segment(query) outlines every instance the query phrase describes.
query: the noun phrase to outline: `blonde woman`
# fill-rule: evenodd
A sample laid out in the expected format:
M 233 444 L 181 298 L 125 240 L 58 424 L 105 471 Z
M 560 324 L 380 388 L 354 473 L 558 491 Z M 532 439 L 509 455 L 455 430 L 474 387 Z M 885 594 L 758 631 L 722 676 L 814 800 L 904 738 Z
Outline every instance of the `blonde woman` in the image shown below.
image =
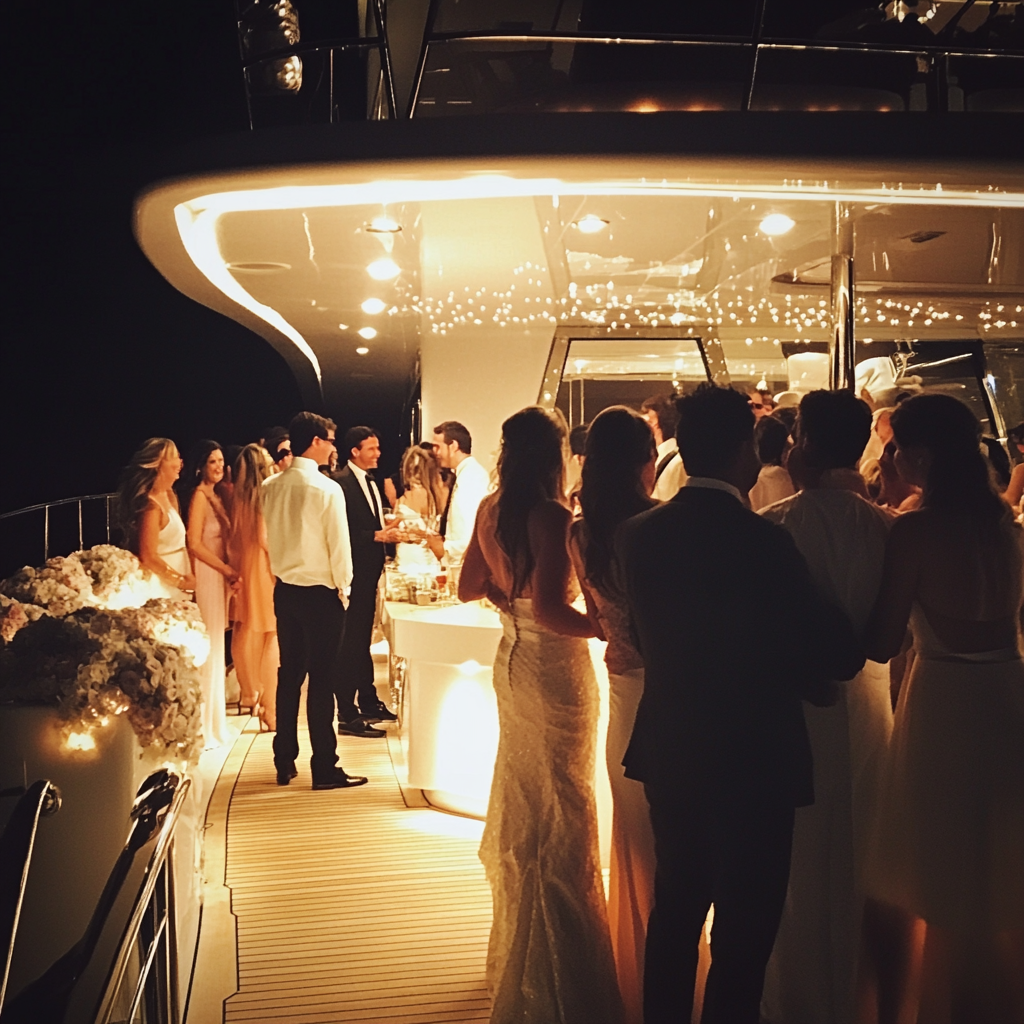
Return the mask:
M 420 446 L 413 446 L 408 449 L 402 459 L 401 474 L 405 490 L 395 506 L 395 513 L 399 524 L 413 536 L 420 539 L 421 543 L 399 543 L 396 550 L 396 561 L 400 570 L 411 575 L 434 573 L 443 554 L 443 540 L 435 533 L 439 515 L 445 507 L 448 491 L 441 479 L 440 468 L 433 451 Z
M 274 579 L 270 567 L 266 525 L 262 513 L 262 483 L 274 473 L 274 464 L 268 452 L 258 444 L 249 444 L 242 449 L 234 465 L 234 485 L 231 522 L 231 560 L 241 574 L 235 602 L 235 618 L 232 639 L 232 653 L 241 689 L 241 704 L 254 706 L 263 731 L 275 731 L 277 675 L 280 659 L 273 599 Z
M 207 748 L 223 745 L 228 739 L 226 717 L 224 644 L 227 621 L 228 587 L 237 584 L 239 575 L 226 560 L 230 526 L 227 512 L 216 489 L 224 477 L 224 460 L 222 448 L 216 441 L 199 441 L 190 453 L 184 484 L 188 491 L 186 505 L 188 550 L 192 557 L 196 581 L 196 600 L 208 632 L 211 646 L 210 654 L 202 669 L 203 706 L 203 732 Z
M 186 533 L 173 487 L 182 470 L 182 460 L 173 441 L 165 438 L 153 438 L 146 441 L 134 455 L 122 474 L 115 504 L 124 535 L 124 546 L 138 556 L 142 565 L 159 578 L 166 589 L 167 596 L 181 596 L 182 592 L 193 592 L 196 585 L 186 546 Z

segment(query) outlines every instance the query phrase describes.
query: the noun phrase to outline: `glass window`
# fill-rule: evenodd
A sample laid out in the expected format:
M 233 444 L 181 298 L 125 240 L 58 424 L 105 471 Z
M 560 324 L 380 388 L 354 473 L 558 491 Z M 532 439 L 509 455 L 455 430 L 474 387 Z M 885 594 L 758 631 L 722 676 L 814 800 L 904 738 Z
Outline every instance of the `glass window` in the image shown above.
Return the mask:
M 676 392 L 685 393 L 708 379 L 697 339 L 682 337 L 661 337 L 657 338 L 586 338 L 569 340 L 561 381 L 553 402 L 563 413 L 571 426 L 590 422 L 602 409 L 622 403 L 637 408 L 648 397 Z
M 590 42 L 508 42 L 497 39 L 431 43 L 415 112 L 419 116 L 445 116 L 506 111 L 631 111 L 740 109 L 752 61 L 751 47 L 727 44 L 679 43 L 642 44 Z

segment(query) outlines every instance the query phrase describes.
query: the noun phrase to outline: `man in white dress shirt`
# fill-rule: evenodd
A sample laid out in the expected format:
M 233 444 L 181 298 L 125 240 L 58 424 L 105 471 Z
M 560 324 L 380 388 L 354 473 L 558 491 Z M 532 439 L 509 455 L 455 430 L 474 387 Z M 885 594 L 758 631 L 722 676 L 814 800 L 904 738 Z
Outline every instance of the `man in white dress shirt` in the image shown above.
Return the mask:
M 678 446 L 676 436 L 678 417 L 675 400 L 672 396 L 655 396 L 645 400 L 641 406 L 641 415 L 650 425 L 655 437 L 657 453 L 655 484 L 652 495 L 656 500 L 666 501 L 674 497 L 687 478 Z
M 280 650 L 277 698 L 277 730 L 273 744 L 278 785 L 287 785 L 297 774 L 295 763 L 298 753 L 297 722 L 302 684 L 308 673 L 307 720 L 312 749 L 311 768 L 313 789 L 332 789 L 363 785 L 367 778 L 348 775 L 337 765 L 333 681 L 353 573 L 345 498 L 339 486 L 320 472 L 335 449 L 335 423 L 311 412 L 299 412 L 288 427 L 295 456 L 289 468 L 264 482 L 263 501 L 271 569 L 276 578 L 274 601 Z
M 445 421 L 434 428 L 432 441 L 435 454 L 442 468 L 453 470 L 455 475 L 441 519 L 440 532 L 443 542 L 443 552 L 432 544 L 432 549 L 438 558 L 447 557 L 450 562 L 461 562 L 472 536 L 478 507 L 490 489 L 490 479 L 486 470 L 472 455 L 472 438 L 466 427 L 457 421 Z

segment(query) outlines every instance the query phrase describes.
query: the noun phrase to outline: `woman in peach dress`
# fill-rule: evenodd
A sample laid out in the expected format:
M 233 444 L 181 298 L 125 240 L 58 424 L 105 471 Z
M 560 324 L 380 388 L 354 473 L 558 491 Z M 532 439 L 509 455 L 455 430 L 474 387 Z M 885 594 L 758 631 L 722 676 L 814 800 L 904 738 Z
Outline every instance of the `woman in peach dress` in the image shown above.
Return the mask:
M 280 660 L 273 602 L 274 580 L 270 567 L 266 527 L 262 512 L 262 485 L 273 473 L 273 462 L 264 448 L 254 443 L 243 448 L 235 462 L 231 526 L 231 561 L 241 574 L 235 601 L 232 653 L 241 689 L 241 703 L 253 706 L 264 731 L 274 731 L 276 727 L 276 700 L 277 672 Z
M 225 689 L 225 633 L 227 625 L 228 587 L 237 584 L 239 575 L 226 560 L 230 525 L 227 513 L 215 488 L 224 478 L 224 457 L 220 445 L 213 441 L 200 441 L 190 454 L 189 468 L 184 477 L 185 485 L 192 489 L 187 502 L 187 542 L 196 580 L 196 599 L 210 638 L 210 655 L 201 670 L 203 701 L 203 731 L 206 748 L 221 746 L 228 741 Z

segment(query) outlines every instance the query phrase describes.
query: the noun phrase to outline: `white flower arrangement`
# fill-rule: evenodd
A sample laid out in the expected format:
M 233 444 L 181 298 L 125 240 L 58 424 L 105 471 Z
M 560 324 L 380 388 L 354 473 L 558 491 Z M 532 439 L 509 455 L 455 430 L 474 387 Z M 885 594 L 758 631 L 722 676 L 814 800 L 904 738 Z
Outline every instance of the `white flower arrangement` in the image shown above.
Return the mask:
M 126 715 L 142 745 L 169 760 L 193 762 L 202 751 L 201 690 L 198 668 L 209 654 L 209 640 L 197 606 L 190 601 L 151 597 L 158 582 L 130 552 L 106 544 L 65 557 L 50 559 L 42 569 L 25 568 L 0 584 L 0 701 L 56 703 L 64 723 L 65 742 L 70 748 L 88 749 L 96 744 L 91 735 L 117 715 Z

